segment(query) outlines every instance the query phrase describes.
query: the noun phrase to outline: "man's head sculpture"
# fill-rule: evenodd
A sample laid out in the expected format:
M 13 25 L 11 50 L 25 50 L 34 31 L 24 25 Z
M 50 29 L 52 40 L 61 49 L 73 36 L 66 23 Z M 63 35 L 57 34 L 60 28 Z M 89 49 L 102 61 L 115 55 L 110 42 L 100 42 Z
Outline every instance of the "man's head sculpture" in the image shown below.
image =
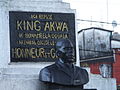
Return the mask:
M 71 41 L 67 39 L 61 39 L 63 40 L 59 40 L 56 44 L 56 53 L 59 58 L 65 63 L 73 63 L 75 60 L 75 54 L 74 47 Z
M 67 87 L 67 88 L 71 86 L 74 87 L 72 86 L 77 87 L 79 87 L 79 89 L 82 89 L 84 84 L 88 83 L 89 79 L 88 74 L 86 70 L 81 68 L 82 67 L 78 67 L 73 64 L 72 64 L 75 60 L 75 54 L 74 47 L 71 41 L 67 39 L 64 39 L 57 41 L 56 46 L 56 53 L 58 57 L 58 60 L 53 64 L 46 67 L 41 70 L 39 76 L 39 80 L 43 82 L 48 83 L 51 85 L 49 86 L 53 86 L 53 88 L 54 88 L 54 86 L 53 85 L 59 85 L 55 87 L 56 88 L 58 89 L 52 89 L 53 90 L 64 90 L 59 88 L 66 87 Z M 62 84 L 62 87 L 59 87 L 61 86 Z M 70 89 L 65 89 L 68 90 Z M 72 88 L 71 90 L 73 90 Z

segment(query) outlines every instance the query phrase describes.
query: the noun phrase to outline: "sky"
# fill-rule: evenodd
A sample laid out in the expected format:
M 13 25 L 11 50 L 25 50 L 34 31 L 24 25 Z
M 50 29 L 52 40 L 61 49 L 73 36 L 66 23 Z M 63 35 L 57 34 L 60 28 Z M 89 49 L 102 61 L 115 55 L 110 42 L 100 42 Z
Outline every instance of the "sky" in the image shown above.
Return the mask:
M 65 2 L 69 2 L 72 9 L 76 9 L 77 19 L 78 19 L 77 22 L 79 29 L 79 30 L 85 28 L 94 27 L 98 27 L 103 28 L 108 30 L 112 30 L 112 31 L 120 33 L 120 14 L 119 10 L 120 6 L 120 0 L 62 0 Z M 104 22 L 106 23 L 87 22 L 89 21 L 87 20 L 100 22 Z M 113 21 L 116 23 L 118 24 L 112 24 Z M 111 23 L 111 24 L 107 24 L 106 22 Z M 81 20 L 85 20 L 86 21 L 81 21 Z

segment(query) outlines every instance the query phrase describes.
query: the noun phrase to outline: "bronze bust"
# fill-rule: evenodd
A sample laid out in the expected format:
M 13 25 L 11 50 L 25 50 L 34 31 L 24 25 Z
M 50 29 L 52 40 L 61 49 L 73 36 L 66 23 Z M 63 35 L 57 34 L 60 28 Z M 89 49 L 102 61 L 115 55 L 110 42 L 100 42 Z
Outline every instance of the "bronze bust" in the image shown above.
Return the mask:
M 66 39 L 62 39 L 64 40 L 59 40 L 56 44 L 56 53 L 58 57 L 58 60 L 53 64 L 44 68 L 40 71 L 39 78 L 40 81 L 54 85 L 60 86 L 64 87 L 62 86 L 67 86 L 80 87 L 82 89 L 84 84 L 88 83 L 89 80 L 87 71 L 86 70 L 81 68 L 82 67 L 78 67 L 73 64 L 75 61 L 75 54 L 73 45 L 70 40 Z M 54 89 L 52 90 L 56 90 L 58 89 Z M 62 90 L 64 89 L 59 89 Z M 59 86 L 58 88 L 60 88 Z

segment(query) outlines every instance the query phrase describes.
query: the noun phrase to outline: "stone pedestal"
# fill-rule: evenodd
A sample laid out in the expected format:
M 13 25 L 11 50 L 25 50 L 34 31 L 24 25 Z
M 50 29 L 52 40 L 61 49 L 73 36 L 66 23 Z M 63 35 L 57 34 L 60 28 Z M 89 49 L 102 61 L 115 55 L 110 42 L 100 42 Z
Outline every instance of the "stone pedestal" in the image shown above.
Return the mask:
M 90 77 L 89 84 L 88 82 L 85 86 L 84 84 L 84 88 L 89 90 L 90 89 L 104 90 L 117 90 L 116 85 L 116 79 L 114 78 L 104 78 L 100 75 L 98 74 L 94 74 L 90 73 L 90 68 L 86 68 L 86 69 L 89 73 L 89 79 Z
M 75 10 L 71 9 L 70 8 L 70 4 L 68 3 L 62 2 L 62 0 L 0 0 L 0 89 L 3 90 L 44 90 L 44 85 L 38 80 L 39 76 L 38 77 L 40 69 L 48 65 L 52 64 L 52 62 L 16 62 L 11 62 L 10 57 L 10 40 L 9 17 L 9 11 L 17 11 L 34 12 L 46 12 L 63 13 L 75 13 Z

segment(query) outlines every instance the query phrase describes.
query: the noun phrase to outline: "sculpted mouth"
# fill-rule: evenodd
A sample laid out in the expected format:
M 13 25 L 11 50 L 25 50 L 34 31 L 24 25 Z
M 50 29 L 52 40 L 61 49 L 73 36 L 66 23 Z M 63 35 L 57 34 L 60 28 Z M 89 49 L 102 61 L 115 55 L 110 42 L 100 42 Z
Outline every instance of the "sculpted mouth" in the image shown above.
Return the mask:
M 68 59 L 75 59 L 75 56 L 74 55 L 70 55 L 69 54 Z

